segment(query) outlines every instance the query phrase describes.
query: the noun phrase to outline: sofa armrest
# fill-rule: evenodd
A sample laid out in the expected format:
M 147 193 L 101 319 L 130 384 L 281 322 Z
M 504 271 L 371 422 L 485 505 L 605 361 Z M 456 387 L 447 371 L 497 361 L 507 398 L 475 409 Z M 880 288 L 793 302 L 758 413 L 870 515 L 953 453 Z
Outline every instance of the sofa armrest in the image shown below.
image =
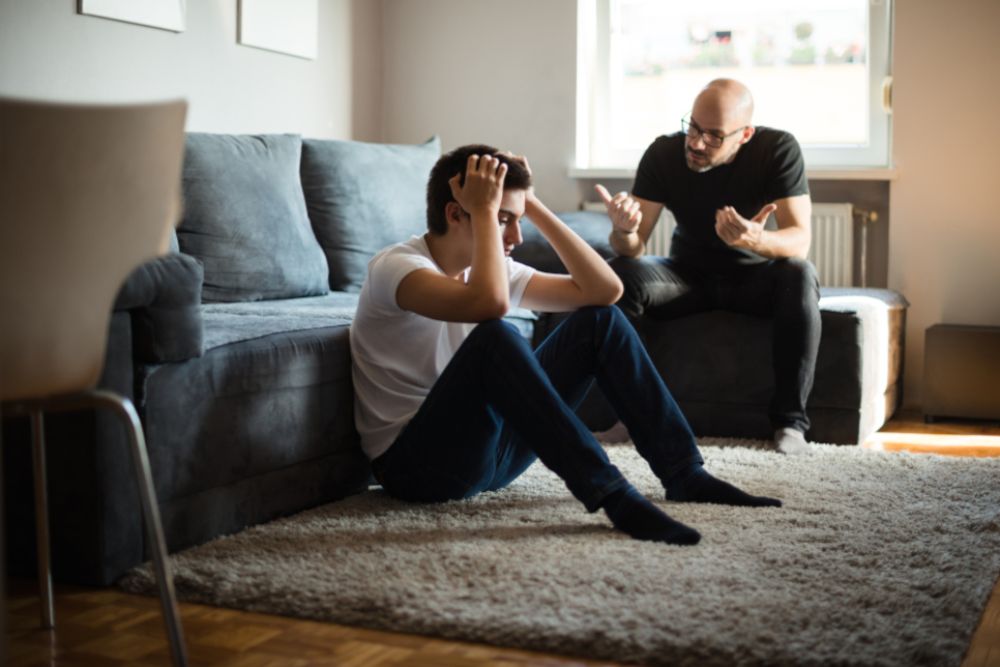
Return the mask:
M 201 293 L 204 274 L 202 265 L 195 258 L 179 253 L 171 253 L 140 265 L 127 278 L 117 297 L 114 307 L 116 311 L 129 311 L 132 321 L 133 349 L 136 360 L 149 363 L 180 361 L 199 356 L 203 353 L 203 323 L 201 313 Z

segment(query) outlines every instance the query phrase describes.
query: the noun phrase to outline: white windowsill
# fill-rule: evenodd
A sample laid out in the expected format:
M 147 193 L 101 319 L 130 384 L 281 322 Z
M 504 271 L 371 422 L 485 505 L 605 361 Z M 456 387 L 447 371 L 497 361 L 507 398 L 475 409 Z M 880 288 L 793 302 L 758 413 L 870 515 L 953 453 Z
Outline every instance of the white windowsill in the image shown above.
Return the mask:
M 898 174 L 896 167 L 870 168 L 845 168 L 836 168 L 807 169 L 807 178 L 811 180 L 855 180 L 892 181 L 897 178 Z M 594 168 L 571 167 L 568 171 L 569 178 L 588 179 L 632 179 L 635 175 L 635 168 L 594 167 Z
M 635 168 L 615 168 L 607 167 L 603 168 L 595 167 L 593 168 L 571 167 L 568 172 L 569 178 L 603 178 L 630 179 L 634 178 L 635 172 Z
M 807 178 L 811 180 L 856 180 L 889 181 L 896 180 L 898 173 L 896 167 L 868 168 L 845 168 L 819 168 L 806 170 Z

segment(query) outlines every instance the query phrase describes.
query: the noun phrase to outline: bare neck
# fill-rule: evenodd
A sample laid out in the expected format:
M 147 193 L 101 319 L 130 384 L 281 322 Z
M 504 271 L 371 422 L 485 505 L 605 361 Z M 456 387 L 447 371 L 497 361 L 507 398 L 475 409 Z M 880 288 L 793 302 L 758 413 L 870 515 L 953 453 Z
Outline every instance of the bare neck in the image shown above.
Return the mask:
M 469 262 L 468 253 L 465 248 L 460 245 L 456 234 L 439 235 L 428 232 L 423 236 L 430 251 L 432 258 L 438 266 L 447 276 L 457 279 L 469 268 Z

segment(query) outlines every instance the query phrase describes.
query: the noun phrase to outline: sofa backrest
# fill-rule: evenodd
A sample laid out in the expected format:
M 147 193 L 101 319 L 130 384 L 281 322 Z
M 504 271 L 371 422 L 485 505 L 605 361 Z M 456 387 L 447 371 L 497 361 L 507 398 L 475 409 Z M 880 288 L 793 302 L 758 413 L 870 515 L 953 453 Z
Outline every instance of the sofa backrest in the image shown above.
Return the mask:
M 247 135 L 188 133 L 183 173 L 184 215 L 170 249 L 196 257 L 204 266 L 206 275 L 201 299 L 205 302 L 238 302 L 322 295 L 329 290 L 360 292 L 371 256 L 385 247 L 426 231 L 425 190 L 430 171 L 440 154 L 440 142 L 437 136 L 420 145 L 400 145 L 302 138 L 297 135 Z

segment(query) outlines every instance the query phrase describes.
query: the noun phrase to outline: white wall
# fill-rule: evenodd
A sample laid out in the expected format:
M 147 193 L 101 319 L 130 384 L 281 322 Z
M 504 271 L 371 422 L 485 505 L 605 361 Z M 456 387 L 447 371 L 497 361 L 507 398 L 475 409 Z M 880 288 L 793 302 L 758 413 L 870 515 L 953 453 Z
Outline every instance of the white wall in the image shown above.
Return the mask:
M 0 95 L 87 102 L 119 102 L 184 97 L 189 101 L 188 130 L 227 132 L 295 132 L 314 137 L 377 139 L 381 57 L 379 42 L 380 4 L 370 0 L 320 0 L 319 55 L 315 61 L 237 45 L 237 0 L 187 0 L 187 29 L 179 33 L 76 14 L 76 0 L 0 0 Z
M 1000 67 L 1000 42 L 995 35 L 1000 23 L 1000 3 L 995 0 L 900 0 L 895 7 L 894 82 L 894 154 L 899 176 L 890 187 L 891 226 L 889 244 L 889 286 L 902 292 L 912 304 L 908 313 L 905 394 L 907 404 L 919 405 L 925 328 L 939 322 L 1000 326 L 1000 208 L 996 202 L 1000 187 L 1000 88 L 995 80 Z
M 527 156 L 534 173 L 537 191 L 551 208 L 563 210 L 576 208 L 580 199 L 577 183 L 566 176 L 574 154 L 576 21 L 576 0 L 383 0 L 383 139 L 390 142 L 416 143 L 438 133 L 445 151 L 467 143 L 488 143 Z

